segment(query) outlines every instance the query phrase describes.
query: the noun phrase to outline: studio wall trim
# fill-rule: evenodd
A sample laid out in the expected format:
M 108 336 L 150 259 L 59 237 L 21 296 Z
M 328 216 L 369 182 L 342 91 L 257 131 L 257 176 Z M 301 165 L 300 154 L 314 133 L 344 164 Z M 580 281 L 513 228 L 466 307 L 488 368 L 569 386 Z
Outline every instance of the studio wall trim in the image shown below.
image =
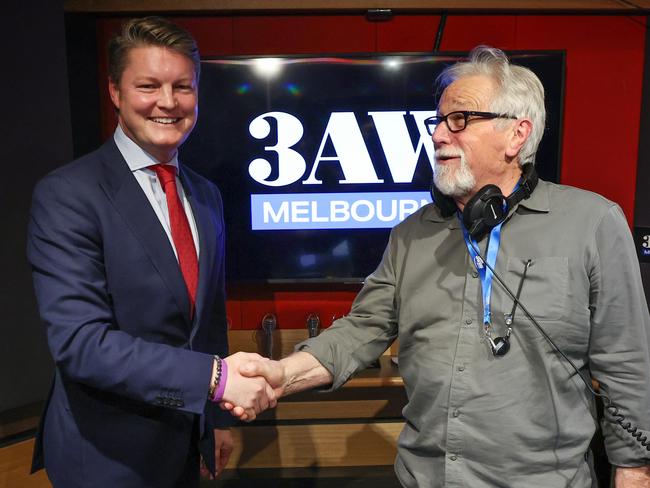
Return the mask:
M 559 12 L 563 13 L 574 12 L 637 14 L 650 9 L 650 0 L 633 0 L 623 2 L 619 0 L 494 0 L 487 2 L 483 0 L 395 0 L 385 3 L 372 0 L 185 0 L 64 0 L 64 8 L 66 12 L 119 13 L 136 12 L 180 13 L 249 12 L 257 12 L 264 13 L 286 11 L 304 12 L 309 11 L 361 11 L 380 7 L 398 12 L 439 12 L 443 10 L 451 12 L 490 12 L 494 13 L 513 12 Z

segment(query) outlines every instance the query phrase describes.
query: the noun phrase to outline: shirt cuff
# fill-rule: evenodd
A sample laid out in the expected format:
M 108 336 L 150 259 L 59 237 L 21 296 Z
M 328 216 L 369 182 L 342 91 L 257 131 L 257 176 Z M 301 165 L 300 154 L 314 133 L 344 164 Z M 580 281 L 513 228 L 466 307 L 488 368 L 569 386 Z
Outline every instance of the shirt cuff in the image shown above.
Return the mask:
M 295 346 L 294 351 L 300 351 L 309 353 L 317 359 L 325 369 L 327 369 L 333 377 L 333 383 L 328 387 L 324 387 L 321 391 L 332 391 L 339 388 L 350 379 L 350 378 L 359 368 L 359 364 L 348 351 L 343 348 L 338 344 L 332 343 L 327 340 L 324 334 L 319 336 L 299 343 Z

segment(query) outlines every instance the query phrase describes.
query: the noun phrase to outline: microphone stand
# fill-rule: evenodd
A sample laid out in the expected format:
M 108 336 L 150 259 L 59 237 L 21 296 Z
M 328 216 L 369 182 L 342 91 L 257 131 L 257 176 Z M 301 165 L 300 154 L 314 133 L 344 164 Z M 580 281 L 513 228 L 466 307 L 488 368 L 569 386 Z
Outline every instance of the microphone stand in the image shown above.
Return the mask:
M 276 316 L 272 313 L 267 313 L 262 320 L 262 330 L 264 331 L 266 339 L 266 354 L 269 359 L 273 359 L 273 333 L 277 326 L 277 321 Z

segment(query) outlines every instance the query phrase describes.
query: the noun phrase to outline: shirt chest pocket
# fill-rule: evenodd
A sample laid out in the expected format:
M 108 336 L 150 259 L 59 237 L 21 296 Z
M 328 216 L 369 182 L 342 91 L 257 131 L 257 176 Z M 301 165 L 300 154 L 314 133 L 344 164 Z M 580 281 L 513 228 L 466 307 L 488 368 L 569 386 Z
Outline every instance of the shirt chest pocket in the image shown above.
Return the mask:
M 551 257 L 531 258 L 509 257 L 507 263 L 505 282 L 515 296 L 519 293 L 520 302 L 537 321 L 556 321 L 565 318 L 567 313 L 568 287 L 568 257 Z M 500 299 L 499 310 L 506 314 L 511 313 L 514 301 L 495 280 L 495 288 L 501 288 L 498 295 Z M 517 320 L 528 320 L 521 308 L 517 307 L 515 314 Z

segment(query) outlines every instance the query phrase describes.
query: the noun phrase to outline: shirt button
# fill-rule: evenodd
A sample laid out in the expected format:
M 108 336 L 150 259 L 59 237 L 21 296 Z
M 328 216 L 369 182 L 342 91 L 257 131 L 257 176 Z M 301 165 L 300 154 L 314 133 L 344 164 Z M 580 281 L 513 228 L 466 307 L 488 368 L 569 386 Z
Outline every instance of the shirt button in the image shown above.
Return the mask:
M 465 366 L 463 365 L 461 365 L 457 367 L 457 369 L 459 372 L 463 372 L 465 370 Z
M 457 460 L 457 456 L 455 455 L 451 455 L 450 458 L 451 461 L 455 461 Z
M 468 325 L 472 324 L 472 320 L 471 318 L 467 318 L 465 321 L 466 324 Z
M 459 410 L 455 409 L 452 413 L 453 417 L 458 417 L 460 414 Z
M 477 278 L 478 276 L 478 272 L 475 270 L 473 270 L 471 274 L 471 275 L 473 278 Z

